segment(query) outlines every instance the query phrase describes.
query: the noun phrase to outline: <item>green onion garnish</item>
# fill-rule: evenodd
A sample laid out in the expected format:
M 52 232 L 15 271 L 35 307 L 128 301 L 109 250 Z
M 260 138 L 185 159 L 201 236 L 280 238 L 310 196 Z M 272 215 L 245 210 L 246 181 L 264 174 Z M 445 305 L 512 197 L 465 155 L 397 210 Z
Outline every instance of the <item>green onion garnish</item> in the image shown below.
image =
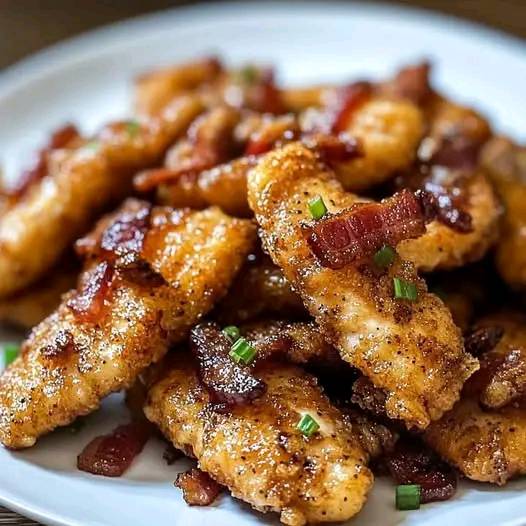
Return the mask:
M 395 257 L 396 253 L 394 249 L 388 245 L 384 245 L 383 247 L 378 250 L 375 254 L 373 258 L 374 262 L 378 267 L 385 268 L 389 267 L 392 263 Z
M 3 346 L 4 358 L 4 363 L 6 367 L 15 360 L 15 359 L 18 355 L 20 350 L 20 346 L 13 344 L 6 344 Z
M 232 345 L 229 355 L 236 363 L 242 363 L 246 365 L 250 364 L 254 359 L 256 355 L 256 350 L 245 338 L 241 337 Z
M 417 288 L 415 284 L 411 282 L 406 281 L 400 278 L 395 277 L 393 278 L 394 290 L 394 295 L 396 299 L 403 299 L 411 301 L 416 301 L 418 293 L 417 292 Z
M 239 70 L 239 76 L 241 81 L 246 84 L 252 84 L 258 80 L 259 74 L 259 70 L 252 65 L 248 65 Z
M 308 206 L 312 217 L 316 220 L 320 219 L 327 213 L 327 209 L 322 197 L 318 195 L 309 201 Z
M 396 488 L 396 508 L 399 510 L 414 510 L 420 508 L 420 501 L 421 489 L 420 485 L 398 485 Z
M 240 337 L 240 331 L 238 327 L 234 326 L 228 326 L 223 329 L 223 332 L 232 342 L 236 342 Z
M 126 123 L 126 130 L 128 133 L 132 138 L 136 136 L 139 132 L 141 128 L 140 123 L 137 121 L 132 120 L 127 122 Z
M 313 434 L 317 432 L 320 426 L 308 413 L 304 413 L 297 425 L 297 429 L 299 429 L 302 434 L 308 437 L 312 436 Z

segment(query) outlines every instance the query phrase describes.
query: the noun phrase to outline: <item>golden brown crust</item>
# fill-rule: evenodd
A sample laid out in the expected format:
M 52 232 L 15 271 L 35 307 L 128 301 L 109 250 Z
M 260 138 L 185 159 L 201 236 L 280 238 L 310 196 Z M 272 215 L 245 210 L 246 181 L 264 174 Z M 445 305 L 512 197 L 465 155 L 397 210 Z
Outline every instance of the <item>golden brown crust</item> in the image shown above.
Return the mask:
M 436 420 L 457 401 L 463 383 L 478 367 L 477 361 L 464 352 L 459 330 L 453 323 L 449 311 L 437 297 L 428 293 L 424 282 L 418 278 L 411 264 L 397 261 L 381 278 L 350 266 L 336 271 L 322 267 L 312 254 L 301 230 L 300 222 L 309 219 L 307 203 L 315 195 L 321 195 L 331 213 L 356 203 L 356 196 L 344 193 L 335 178 L 321 166 L 313 153 L 296 143 L 267 155 L 249 177 L 249 202 L 256 215 L 264 245 L 274 262 L 282 268 L 285 276 L 302 298 L 309 311 L 315 318 L 327 339 L 338 348 L 344 360 L 359 368 L 377 387 L 387 391 L 386 411 L 390 417 L 402 419 L 410 426 L 425 428 L 431 420 Z M 393 297 L 392 280 L 395 275 L 417 283 L 419 299 L 414 303 L 396 301 Z
M 34 185 L 20 201 L 3 213 L 0 219 L 0 273 L 3 277 L 0 283 L 0 297 L 12 294 L 38 279 L 54 264 L 73 241 L 90 227 L 91 223 L 103 209 L 111 203 L 123 198 L 131 188 L 131 177 L 139 169 L 148 167 L 159 161 L 167 147 L 183 132 L 191 121 L 202 108 L 199 100 L 191 97 L 184 97 L 170 105 L 158 118 L 147 120 L 135 126 L 131 134 L 127 123 L 115 123 L 106 127 L 96 136 L 96 141 L 74 149 L 56 151 L 52 160 L 50 174 Z
M 275 511 L 280 513 L 282 522 L 291 526 L 300 526 L 306 523 L 345 520 L 356 514 L 360 509 L 372 484 L 372 475 L 365 465 L 366 455 L 351 427 L 341 413 L 332 406 L 316 384 L 316 380 L 296 367 L 280 365 L 268 365 L 257 374 L 268 386 L 266 394 L 247 405 L 237 407 L 227 414 L 215 413 L 208 404 L 208 394 L 199 382 L 192 366 L 179 360 L 177 366 L 170 370 L 151 388 L 145 408 L 146 415 L 176 447 L 196 456 L 200 468 L 221 484 L 226 485 L 234 496 L 247 502 L 260 511 Z M 320 432 L 309 438 L 303 437 L 296 427 L 302 412 L 312 413 L 320 424 Z
M 23 345 L 21 354 L 0 377 L 0 441 L 11 449 L 32 446 L 39 436 L 95 409 L 102 398 L 110 393 L 130 386 L 140 372 L 163 356 L 169 345 L 184 338 L 191 327 L 224 294 L 253 244 L 256 231 L 249 221 L 231 219 L 213 207 L 202 212 L 174 211 L 170 209 L 154 209 L 141 254 L 153 271 L 161 275 L 164 281 L 154 283 L 130 278 L 126 272 L 116 269 L 111 295 L 103 299 L 103 313 L 94 320 L 84 320 L 75 314 L 70 301 L 76 297 L 76 291 L 69 292 L 55 312 L 34 329 Z M 80 281 L 89 283 L 90 262 Z M 135 206 L 135 201 L 124 204 L 122 212 Z

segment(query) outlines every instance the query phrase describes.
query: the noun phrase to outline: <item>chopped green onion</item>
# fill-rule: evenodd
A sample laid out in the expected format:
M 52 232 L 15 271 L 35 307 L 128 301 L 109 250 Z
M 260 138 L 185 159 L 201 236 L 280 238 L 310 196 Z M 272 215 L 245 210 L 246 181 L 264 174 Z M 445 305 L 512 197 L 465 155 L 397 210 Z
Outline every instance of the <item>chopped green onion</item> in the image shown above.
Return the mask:
M 236 363 L 242 363 L 246 365 L 250 364 L 254 359 L 256 355 L 256 350 L 245 338 L 241 337 L 232 345 L 229 355 Z
M 126 123 L 126 130 L 130 136 L 132 138 L 136 136 L 140 131 L 141 127 L 139 122 L 137 121 L 131 120 Z
M 421 489 L 420 485 L 398 485 L 396 488 L 396 508 L 399 510 L 414 510 L 420 508 L 420 501 Z
M 314 198 L 310 200 L 308 204 L 311 215 L 316 220 L 320 219 L 327 213 L 327 209 L 322 197 L 318 195 Z
M 406 281 L 400 278 L 395 277 L 393 278 L 394 290 L 394 295 L 396 299 L 403 299 L 411 301 L 416 301 L 418 296 L 416 284 Z
M 297 425 L 297 429 L 299 429 L 302 434 L 308 437 L 312 436 L 313 434 L 317 432 L 320 426 L 319 425 L 314 418 L 307 413 L 304 413 Z
M 389 267 L 392 263 L 396 255 L 396 253 L 394 249 L 388 245 L 385 245 L 377 251 L 374 256 L 373 259 L 375 263 L 378 267 L 385 268 Z
M 20 350 L 20 346 L 13 344 L 6 344 L 3 346 L 4 358 L 4 362 L 5 366 L 7 366 L 15 360 L 15 359 L 18 355 Z
M 222 332 L 233 342 L 236 342 L 240 337 L 240 332 L 238 327 L 234 326 L 228 326 L 224 328 Z
M 252 65 L 248 65 L 239 70 L 239 77 L 241 81 L 246 84 L 252 84 L 258 80 L 259 76 L 259 69 Z

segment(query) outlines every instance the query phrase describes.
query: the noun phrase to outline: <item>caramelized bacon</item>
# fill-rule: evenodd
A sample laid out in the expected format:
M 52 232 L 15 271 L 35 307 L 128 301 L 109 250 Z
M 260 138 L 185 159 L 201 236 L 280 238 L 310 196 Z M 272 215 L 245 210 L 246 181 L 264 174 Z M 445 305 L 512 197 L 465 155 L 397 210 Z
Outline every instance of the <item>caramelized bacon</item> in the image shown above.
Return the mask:
M 197 326 L 191 331 L 190 341 L 192 350 L 197 359 L 199 367 L 199 379 L 208 389 L 211 401 L 215 404 L 218 411 L 228 411 L 231 406 L 245 404 L 256 398 L 260 397 L 267 390 L 264 382 L 253 376 L 250 368 L 236 363 L 228 356 L 232 344 L 228 337 L 224 335 L 216 323 L 206 323 Z
M 456 490 L 457 478 L 455 471 L 430 450 L 425 448 L 421 443 L 405 439 L 398 442 L 393 452 L 386 456 L 385 462 L 393 478 L 397 484 L 417 484 L 421 486 L 421 503 L 448 500 L 453 496 Z
M 483 327 L 476 328 L 470 331 L 465 337 L 465 349 L 474 356 L 478 357 L 492 350 L 497 345 L 504 335 L 504 329 L 499 326 L 481 326 Z
M 345 131 L 348 126 L 355 111 L 370 98 L 374 87 L 368 82 L 360 81 L 339 89 L 337 93 L 335 102 L 327 109 L 327 119 L 328 133 L 337 134 Z
M 370 257 L 385 244 L 396 246 L 400 241 L 418 237 L 424 233 L 426 222 L 430 220 L 433 211 L 432 202 L 425 193 L 415 194 L 407 190 L 403 190 L 379 203 L 361 203 L 339 213 L 328 215 L 319 220 L 303 225 L 303 232 L 312 251 L 323 266 L 335 269 L 341 268 L 348 264 Z
M 456 134 L 442 138 L 439 145 L 436 150 L 429 159 L 429 164 L 436 166 L 441 166 L 453 170 L 462 170 L 469 171 L 474 170 L 477 166 L 482 143 L 478 140 L 474 140 L 468 136 L 460 134 Z
M 79 320 L 90 323 L 95 323 L 101 319 L 105 312 L 105 304 L 111 295 L 114 275 L 114 269 L 108 262 L 104 261 L 96 265 L 95 267 L 85 274 L 77 292 L 67 301 L 67 305 L 74 313 Z
M 97 437 L 90 442 L 83 450 L 77 459 L 77 466 L 79 470 L 85 471 L 96 475 L 100 475 L 110 477 L 119 477 L 129 468 L 134 459 L 143 449 L 150 435 L 150 427 L 139 422 L 133 422 L 126 425 L 122 425 L 118 427 L 110 434 Z
M 220 492 L 221 487 L 206 473 L 196 467 L 178 475 L 174 485 L 183 491 L 183 497 L 186 503 L 191 506 L 206 506 L 212 504 Z
M 39 151 L 31 167 L 23 171 L 13 187 L 5 191 L 6 195 L 13 197 L 21 197 L 30 186 L 47 175 L 48 170 L 47 166 L 49 155 L 53 150 L 66 147 L 72 141 L 80 136 L 77 128 L 71 124 L 67 124 L 53 132 L 46 146 Z
M 361 144 L 358 140 L 343 133 L 337 136 L 320 134 L 306 135 L 302 140 L 303 144 L 309 148 L 315 150 L 327 165 L 332 166 L 336 163 L 349 161 L 363 156 L 363 150 Z
M 427 61 L 423 63 L 406 67 L 400 70 L 392 81 L 388 82 L 384 87 L 384 91 L 393 96 L 407 99 L 418 105 L 423 104 L 432 92 L 429 80 L 429 75 L 431 66 Z

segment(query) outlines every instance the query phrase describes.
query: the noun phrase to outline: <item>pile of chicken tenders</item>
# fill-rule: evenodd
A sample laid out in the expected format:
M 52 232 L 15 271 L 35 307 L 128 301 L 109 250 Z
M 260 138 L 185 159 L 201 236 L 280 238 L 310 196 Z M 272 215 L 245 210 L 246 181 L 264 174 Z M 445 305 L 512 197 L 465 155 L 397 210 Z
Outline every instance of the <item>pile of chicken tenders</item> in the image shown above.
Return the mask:
M 106 124 L 96 135 L 86 137 L 71 123 L 56 130 L 15 183 L 0 190 L 0 321 L 31 330 L 0 379 L 0 442 L 9 449 L 31 448 L 44 435 L 95 411 L 106 395 L 125 390 L 131 422 L 90 442 L 78 457 L 78 469 L 105 476 L 121 476 L 152 435 L 161 435 L 179 453 L 196 459 L 198 467 L 178 475 L 176 483 L 190 505 L 209 505 L 224 489 L 261 512 L 276 512 L 287 526 L 348 520 L 361 510 L 377 476 L 392 476 L 397 509 L 415 509 L 428 502 L 452 498 L 459 476 L 501 485 L 526 471 L 526 233 L 526 148 L 494 133 L 483 115 L 449 100 L 431 86 L 429 63 L 407 67 L 385 80 L 290 88 L 277 84 L 272 68 L 250 65 L 231 70 L 214 57 L 146 73 L 135 80 L 134 118 Z

